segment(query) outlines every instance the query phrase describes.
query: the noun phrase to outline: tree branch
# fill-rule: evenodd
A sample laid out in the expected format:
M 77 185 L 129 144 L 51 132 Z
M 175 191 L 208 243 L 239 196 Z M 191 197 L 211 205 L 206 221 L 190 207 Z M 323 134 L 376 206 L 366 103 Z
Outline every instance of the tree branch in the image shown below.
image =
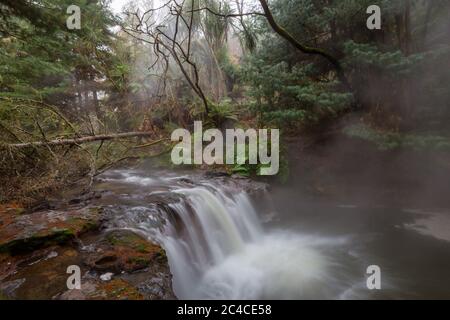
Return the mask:
M 92 136 L 88 136 L 71 139 L 59 139 L 47 141 L 41 141 L 31 142 L 12 144 L 3 145 L 10 148 L 24 148 L 28 147 L 51 146 L 55 146 L 76 145 L 93 142 L 100 141 L 112 140 L 124 138 L 137 137 L 147 137 L 153 135 L 153 133 L 145 132 L 129 132 L 125 133 L 111 134 L 107 134 Z M 158 142 L 164 141 L 163 139 Z

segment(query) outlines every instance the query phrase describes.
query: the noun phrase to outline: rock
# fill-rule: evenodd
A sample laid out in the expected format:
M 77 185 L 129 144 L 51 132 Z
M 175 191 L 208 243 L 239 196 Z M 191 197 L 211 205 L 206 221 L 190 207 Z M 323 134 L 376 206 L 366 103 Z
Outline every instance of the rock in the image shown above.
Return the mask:
M 81 290 L 68 290 L 60 294 L 53 297 L 54 299 L 65 300 L 143 300 L 144 296 L 139 292 L 137 288 L 125 280 L 120 278 L 113 279 L 107 282 L 103 282 L 88 275 L 82 278 Z
M 52 251 L 47 255 L 46 259 L 50 259 L 54 258 L 58 256 L 58 253 L 56 251 Z
M 30 213 L 40 211 L 54 209 L 54 208 L 50 203 L 48 200 L 43 200 L 29 208 L 29 209 L 26 211 Z
M 136 288 L 126 281 L 118 278 L 105 283 L 96 283 L 94 292 L 87 292 L 86 298 L 96 300 L 143 300 L 144 298 L 142 294 Z
M 86 271 L 82 264 L 80 255 L 74 248 L 68 247 L 53 247 L 45 249 L 37 250 L 31 254 L 21 255 L 10 257 L 1 263 L 10 263 L 9 268 L 4 272 L 8 272 L 3 277 L 0 273 L 0 293 L 11 299 L 50 299 L 59 293 L 67 291 L 67 279 L 69 275 L 67 272 L 67 267 L 73 265 L 78 265 L 82 269 L 82 273 Z M 57 256 L 49 259 L 47 258 L 53 252 L 57 252 Z M 20 286 L 12 286 L 12 284 L 18 284 L 20 280 Z
M 22 279 L 18 279 L 10 281 L 4 282 L 5 283 L 0 283 L 0 291 L 4 297 L 8 298 L 12 298 L 15 297 L 15 291 L 27 280 L 23 278 Z
M 89 299 L 89 297 L 95 294 L 97 290 L 97 284 L 93 282 L 89 282 L 83 279 L 80 290 L 72 289 L 74 290 L 69 290 L 61 294 L 55 296 L 54 299 L 65 300 L 84 300 Z
M 85 261 L 86 265 L 95 270 L 103 272 L 105 271 L 119 273 L 123 271 L 127 272 L 131 272 L 144 269 L 155 263 L 166 263 L 165 251 L 158 245 L 150 242 L 138 235 L 128 230 L 116 230 L 106 234 L 95 244 L 96 250 L 85 253 Z
M 231 175 L 228 172 L 224 171 L 208 171 L 204 173 L 204 176 L 207 178 L 213 178 L 211 179 L 222 177 L 228 177 Z
M 99 228 L 102 219 L 101 211 L 99 208 L 87 207 L 86 208 L 63 211 L 43 211 L 30 214 L 17 214 L 17 212 L 5 211 L 1 212 L 2 223 L 0 226 L 0 253 L 9 253 L 13 255 L 29 252 L 56 244 L 65 244 L 77 238 L 82 234 Z
M 85 203 L 89 201 L 94 199 L 98 199 L 102 197 L 102 193 L 105 193 L 105 191 L 91 191 L 93 192 L 88 192 L 83 194 L 68 201 L 69 204 L 74 204 Z
M 100 278 L 103 282 L 104 281 L 110 281 L 112 278 L 114 274 L 110 272 L 103 274 L 100 276 Z
M 177 299 L 173 292 L 172 287 L 172 283 L 170 274 L 168 270 L 166 272 L 158 272 L 152 277 L 147 278 L 145 281 L 138 283 L 137 287 L 139 291 L 146 299 L 153 300 L 159 300 L 161 299 L 166 300 L 170 300 Z
M 104 226 L 107 211 L 95 207 L 75 208 L 64 211 L 56 210 L 42 211 L 28 214 L 18 206 L 0 206 L 0 299 L 152 299 L 176 299 L 172 289 L 171 275 L 165 251 L 160 246 L 133 232 L 126 230 L 117 230 L 105 232 L 87 232 L 90 231 L 101 231 L 100 226 Z M 83 273 L 81 290 L 67 290 L 67 266 L 78 265 Z

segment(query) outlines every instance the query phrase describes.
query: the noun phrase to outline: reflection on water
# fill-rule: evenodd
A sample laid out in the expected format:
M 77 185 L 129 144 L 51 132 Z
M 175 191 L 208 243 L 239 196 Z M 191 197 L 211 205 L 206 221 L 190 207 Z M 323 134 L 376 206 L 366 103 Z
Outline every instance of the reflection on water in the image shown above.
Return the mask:
M 404 211 L 413 213 L 418 217 L 411 223 L 405 223 L 404 225 L 405 227 L 416 231 L 424 235 L 428 235 L 436 238 L 441 240 L 450 241 L 450 215 L 446 212 L 430 212 L 419 210 L 404 210 Z

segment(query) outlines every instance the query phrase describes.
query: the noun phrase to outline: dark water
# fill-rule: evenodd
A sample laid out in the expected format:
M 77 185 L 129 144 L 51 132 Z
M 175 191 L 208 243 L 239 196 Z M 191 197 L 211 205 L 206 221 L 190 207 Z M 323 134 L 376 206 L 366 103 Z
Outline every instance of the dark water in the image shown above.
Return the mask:
M 339 250 L 339 261 L 349 267 L 353 276 L 364 279 L 367 266 L 376 264 L 381 268 L 382 280 L 382 290 L 368 291 L 364 284 L 358 288 L 353 288 L 347 292 L 349 298 L 414 299 L 450 298 L 450 277 L 447 272 L 450 268 L 450 210 L 438 208 L 416 208 L 386 207 L 382 205 L 365 206 L 360 204 L 342 203 L 321 198 L 305 198 L 293 191 L 285 188 L 278 188 L 272 195 L 279 214 L 270 225 L 277 228 L 293 230 L 300 233 L 310 233 L 323 236 L 347 239 Z

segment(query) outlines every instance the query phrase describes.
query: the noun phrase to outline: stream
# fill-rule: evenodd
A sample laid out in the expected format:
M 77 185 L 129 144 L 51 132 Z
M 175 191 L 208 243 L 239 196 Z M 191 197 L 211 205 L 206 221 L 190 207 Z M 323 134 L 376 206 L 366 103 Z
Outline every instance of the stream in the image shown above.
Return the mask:
M 102 175 L 95 187 L 99 190 L 108 190 L 97 202 L 108 210 L 113 219 L 108 222 L 108 229 L 128 229 L 160 243 L 166 251 L 173 280 L 173 288 L 177 297 L 183 299 L 376 299 L 450 297 L 449 282 L 447 273 L 450 267 L 449 216 L 446 212 L 404 208 L 368 207 L 304 197 L 295 190 L 281 187 L 257 188 L 256 197 L 247 180 L 224 177 L 208 177 L 201 173 L 142 169 L 112 170 Z M 369 290 L 366 285 L 368 265 L 380 265 L 382 284 L 381 290 Z

